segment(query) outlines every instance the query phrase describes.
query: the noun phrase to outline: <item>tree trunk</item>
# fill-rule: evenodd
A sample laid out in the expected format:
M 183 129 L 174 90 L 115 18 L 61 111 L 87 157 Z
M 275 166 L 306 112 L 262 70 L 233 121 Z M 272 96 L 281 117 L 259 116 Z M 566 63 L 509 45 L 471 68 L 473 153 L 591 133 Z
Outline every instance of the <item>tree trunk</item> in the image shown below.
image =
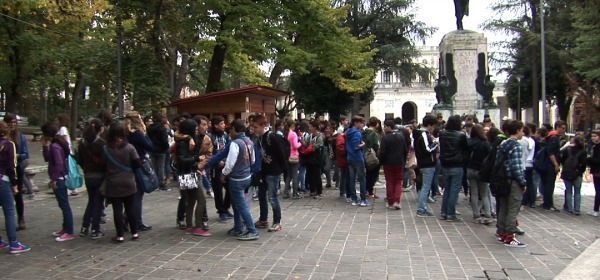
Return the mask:
M 75 140 L 77 135 L 77 126 L 79 119 L 78 108 L 78 104 L 79 98 L 83 95 L 84 89 L 83 73 L 82 72 L 81 67 L 77 67 L 76 72 L 76 79 L 75 86 L 73 90 L 71 104 L 71 113 L 70 117 L 71 119 L 70 136 L 72 140 Z
M 360 93 L 354 93 L 353 96 L 352 116 L 357 115 L 359 114 L 360 108 Z M 338 117 L 340 116 L 336 116 L 334 117 Z
M 184 84 L 185 84 L 188 71 L 189 71 L 189 53 L 188 51 L 182 52 L 180 50 L 181 56 L 181 66 L 179 66 L 175 72 L 176 76 L 175 79 L 174 88 L 171 94 L 171 100 L 179 99 Z
M 277 82 L 279 78 L 283 72 L 285 70 L 281 64 L 282 63 L 276 63 L 272 70 L 271 71 L 270 76 L 268 82 L 274 87 L 278 86 L 277 85 Z
M 533 121 L 533 122 L 539 126 L 540 124 L 539 116 L 540 86 L 540 81 L 538 69 L 539 66 L 538 63 L 539 52 L 535 46 L 538 44 L 533 44 L 535 45 L 530 47 L 532 62 L 531 60 L 532 92 Z M 537 2 L 534 0 L 529 0 L 529 4 L 532 15 L 531 19 L 530 32 L 535 34 L 538 33 L 537 26 L 538 15 L 537 8 Z

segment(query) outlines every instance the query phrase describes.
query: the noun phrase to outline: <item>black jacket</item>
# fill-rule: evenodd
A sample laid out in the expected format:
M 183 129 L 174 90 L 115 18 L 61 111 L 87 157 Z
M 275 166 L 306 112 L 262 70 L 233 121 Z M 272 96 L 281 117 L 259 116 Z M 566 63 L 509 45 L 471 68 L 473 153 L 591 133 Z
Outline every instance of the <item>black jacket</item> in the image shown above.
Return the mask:
M 155 123 L 148 127 L 147 135 L 152 142 L 153 147 L 151 153 L 167 153 L 169 146 L 168 137 L 168 133 L 166 127 L 161 123 Z
M 487 141 L 482 140 L 474 138 L 468 139 L 469 156 L 468 163 L 467 167 L 475 170 L 480 170 L 484 160 L 489 154 L 491 150 L 491 144 Z
M 466 154 L 468 150 L 467 138 L 465 133 L 461 131 L 453 130 L 445 130 L 440 135 L 440 160 L 443 168 L 464 167 L 466 163 Z
M 261 164 L 261 171 L 263 175 L 268 175 L 273 176 L 280 175 L 287 172 L 287 162 L 288 156 L 284 154 L 284 148 L 282 144 L 283 140 L 288 141 L 281 136 L 271 132 L 267 132 L 258 138 L 256 142 L 261 150 L 261 155 L 262 159 Z
M 435 167 L 436 163 L 437 163 L 436 150 L 438 146 L 438 143 L 431 140 L 429 132 L 425 130 L 414 130 L 413 133 L 414 144 L 415 154 L 417 158 L 417 164 L 419 168 L 424 168 Z
M 407 155 L 407 151 L 406 142 L 401 132 L 387 132 L 383 137 L 381 141 L 379 152 L 379 158 L 380 164 L 385 165 L 399 166 L 404 166 L 406 161 Z
M 600 144 L 594 144 L 592 148 L 592 152 L 590 157 L 588 157 L 587 162 L 590 168 L 590 173 L 594 175 L 595 176 L 600 176 Z

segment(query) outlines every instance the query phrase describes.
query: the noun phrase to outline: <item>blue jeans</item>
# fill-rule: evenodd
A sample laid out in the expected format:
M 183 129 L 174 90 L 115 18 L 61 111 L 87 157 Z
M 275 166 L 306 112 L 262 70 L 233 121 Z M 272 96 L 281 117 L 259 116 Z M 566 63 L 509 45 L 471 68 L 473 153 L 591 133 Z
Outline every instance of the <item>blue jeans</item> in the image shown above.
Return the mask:
M 433 178 L 431 188 L 431 197 L 435 197 L 437 192 L 439 192 L 439 176 L 441 172 L 441 161 L 438 160 L 435 167 L 435 171 L 433 175 Z
M 85 178 L 86 189 L 88 194 L 88 202 L 83 216 L 83 220 L 82 227 L 86 228 L 90 227 L 90 222 L 93 231 L 97 231 L 100 230 L 100 221 L 103 208 L 104 196 L 100 192 L 100 188 L 103 182 L 104 182 L 104 178 Z
M 565 188 L 565 199 L 569 212 L 574 212 L 572 211 L 579 212 L 580 210 L 581 196 L 580 192 L 582 183 L 582 177 L 580 176 L 572 181 L 568 180 L 564 180 Z M 574 202 L 573 199 L 573 194 L 574 196 Z
M 63 220 L 62 229 L 65 233 L 72 234 L 74 233 L 73 228 L 73 217 L 71 209 L 68 198 L 68 190 L 65 183 L 65 180 L 60 180 L 60 179 L 56 181 L 56 188 L 54 191 L 56 199 L 61 210 L 63 215 Z
M 166 179 L 165 174 L 165 169 L 166 165 L 165 162 L 166 158 L 166 154 L 164 153 L 150 153 L 151 162 L 155 171 L 162 188 L 164 180 Z
M 281 219 L 281 210 L 277 194 L 277 190 L 279 182 L 280 176 L 276 176 L 266 175 L 262 184 L 259 185 L 258 195 L 260 208 L 260 214 L 259 221 L 268 221 L 268 210 L 267 197 L 273 209 L 273 224 L 279 224 Z
M 11 183 L 0 179 L 0 204 L 2 207 L 5 219 L 5 224 L 8 242 L 12 242 L 17 241 L 16 232 L 16 222 L 14 200 L 10 184 Z
M 443 168 L 442 172 L 444 177 L 444 181 L 445 185 L 442 203 L 441 213 L 442 217 L 447 217 L 448 219 L 452 219 L 456 218 L 456 206 L 459 194 L 462 187 L 462 180 L 464 173 L 464 169 L 461 167 L 455 167 L 451 168 Z
M 355 185 L 358 180 L 360 189 L 360 201 L 366 200 L 366 183 L 365 166 L 364 161 L 348 161 L 349 178 L 348 182 L 351 195 L 353 201 L 357 201 L 356 190 Z
M 306 165 L 302 164 L 300 164 L 298 175 L 299 189 L 306 190 L 305 182 L 306 174 Z
M 208 179 L 208 176 L 207 175 L 203 175 L 201 176 L 202 184 L 205 190 L 211 190 L 211 185 Z
M 134 195 L 134 203 L 136 218 L 138 225 L 138 227 L 144 225 L 143 219 L 142 219 L 143 199 L 145 193 L 144 192 L 141 188 L 139 184 L 136 183 L 137 192 Z
M 229 180 L 228 182 L 231 201 L 232 206 L 234 211 L 234 229 L 237 231 L 243 231 L 243 225 L 244 223 L 248 231 L 248 232 L 255 233 L 257 232 L 254 224 L 253 218 L 247 205 L 246 204 L 244 194 L 245 189 L 250 186 L 251 179 L 248 179 L 240 181 Z
M 420 168 L 422 179 L 422 187 L 418 195 L 417 204 L 417 212 L 423 212 L 427 211 L 427 200 L 431 187 L 435 171 L 435 167 L 430 167 L 426 168 Z

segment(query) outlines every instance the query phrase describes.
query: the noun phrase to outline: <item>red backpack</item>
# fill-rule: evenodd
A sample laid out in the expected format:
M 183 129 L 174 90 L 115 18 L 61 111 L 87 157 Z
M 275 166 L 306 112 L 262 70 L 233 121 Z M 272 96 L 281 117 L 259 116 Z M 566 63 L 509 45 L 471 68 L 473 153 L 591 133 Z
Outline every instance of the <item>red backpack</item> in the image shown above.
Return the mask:
M 335 141 L 335 159 L 336 163 L 335 163 L 337 167 L 346 167 L 347 165 L 346 152 L 345 146 L 346 140 L 345 134 L 341 133 L 336 136 Z

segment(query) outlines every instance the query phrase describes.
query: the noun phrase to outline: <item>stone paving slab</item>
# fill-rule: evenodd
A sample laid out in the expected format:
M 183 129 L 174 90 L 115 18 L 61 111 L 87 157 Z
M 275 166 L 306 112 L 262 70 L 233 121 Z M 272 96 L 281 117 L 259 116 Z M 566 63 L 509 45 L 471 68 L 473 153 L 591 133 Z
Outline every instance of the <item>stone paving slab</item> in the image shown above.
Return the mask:
M 283 215 L 281 232 L 271 233 L 261 229 L 259 241 L 242 242 L 225 234 L 232 224 L 218 223 L 213 201 L 208 200 L 212 237 L 207 238 L 184 235 L 182 231 L 174 227 L 178 195 L 177 191 L 151 193 L 145 197 L 144 220 L 155 228 L 151 231 L 142 232 L 140 241 L 127 241 L 119 246 L 108 241 L 115 233 L 112 217 L 102 228 L 108 236 L 100 240 L 78 237 L 72 241 L 60 243 L 54 241 L 50 235 L 61 224 L 61 214 L 53 197 L 43 187 L 36 199 L 26 201 L 27 230 L 17 232 L 22 242 L 33 247 L 31 252 L 16 255 L 0 254 L 1 278 L 9 279 L 279 279 L 553 279 L 600 236 L 599 219 L 586 215 L 576 216 L 527 208 L 520 216 L 521 227 L 528 233 L 520 239 L 529 245 L 525 248 L 507 248 L 497 242 L 494 237 L 495 227 L 471 223 L 468 202 L 461 193 L 457 207 L 466 221 L 459 223 L 450 223 L 433 218 L 416 218 L 415 191 L 403 193 L 400 211 L 386 209 L 383 199 L 377 199 L 372 207 L 355 207 L 338 198 L 338 190 L 326 189 L 322 199 L 281 200 Z M 87 197 L 84 192 L 70 199 L 75 219 L 75 229 L 79 229 Z M 591 209 L 593 197 L 583 196 L 582 213 Z M 430 205 L 434 213 L 438 216 L 441 201 L 438 197 L 439 202 Z M 252 209 L 254 217 L 258 217 L 258 203 L 254 203 Z M 555 204 L 561 205 L 564 197 L 555 195 Z M 379 183 L 376 187 L 380 196 L 385 193 Z

